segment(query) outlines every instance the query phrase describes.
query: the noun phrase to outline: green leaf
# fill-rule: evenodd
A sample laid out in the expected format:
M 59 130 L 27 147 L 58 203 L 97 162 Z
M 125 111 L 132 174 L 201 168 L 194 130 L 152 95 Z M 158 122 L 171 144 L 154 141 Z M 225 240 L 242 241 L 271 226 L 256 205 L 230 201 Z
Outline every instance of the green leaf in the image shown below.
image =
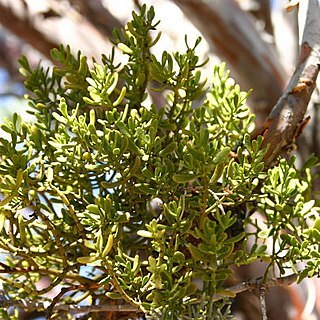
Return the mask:
M 216 167 L 213 174 L 210 179 L 210 184 L 216 184 L 216 183 L 219 179 L 223 173 L 225 167 L 224 163 L 219 163 Z
M 65 124 L 67 123 L 67 121 L 65 117 L 58 114 L 59 113 L 53 112 L 52 115 L 58 122 Z
M 0 211 L 0 234 L 2 231 L 6 220 L 6 216 L 4 212 Z
M 169 154 L 173 153 L 177 148 L 177 142 L 172 142 L 162 150 L 159 152 L 159 156 L 162 157 L 164 157 L 168 155 Z
M 153 234 L 149 231 L 145 230 L 138 230 L 137 233 L 137 235 L 142 237 L 149 238 L 153 238 Z
M 123 299 L 123 298 L 119 293 L 115 292 L 108 292 L 105 294 L 109 299 L 116 300 Z
M 230 147 L 225 147 L 221 149 L 214 158 L 213 161 L 214 164 L 217 164 L 222 162 L 226 160 L 230 153 L 231 149 Z
M 227 244 L 230 243 L 234 243 L 238 242 L 243 239 L 246 235 L 246 233 L 245 232 L 241 232 L 235 236 L 231 237 L 233 238 L 229 238 L 223 243 Z
M 183 173 L 185 174 L 174 174 L 173 177 L 172 177 L 175 182 L 180 183 L 186 183 L 192 180 L 197 178 L 197 175 L 195 174 Z
M 300 212 L 301 215 L 305 215 L 307 213 L 312 209 L 315 204 L 315 200 L 311 200 L 303 204 L 303 206 Z
M 132 49 L 131 49 L 126 45 L 123 43 L 119 43 L 118 46 L 118 48 L 122 51 L 127 54 L 132 55 L 133 53 Z
M 116 99 L 113 103 L 113 107 L 115 107 L 121 104 L 121 103 L 125 97 L 127 90 L 127 89 L 124 85 L 124 88 L 123 86 L 117 99 L 117 101 Z
M 318 217 L 314 223 L 314 224 L 313 228 L 318 229 L 316 230 L 320 231 L 320 217 Z
M 84 257 L 79 257 L 77 258 L 77 262 L 81 264 L 88 264 L 96 261 L 99 259 L 95 256 L 82 256 Z
M 266 239 L 270 236 L 274 229 L 274 227 L 272 227 L 265 230 L 261 230 L 258 234 L 258 237 L 262 239 Z
M 95 214 L 99 214 L 101 213 L 98 206 L 93 204 L 90 204 L 86 206 L 87 210 Z
M 114 241 L 114 237 L 113 234 L 109 234 L 106 245 L 103 251 L 102 252 L 102 258 L 104 258 L 109 254 L 112 249 Z
M 211 258 L 209 254 L 204 252 L 193 245 L 194 244 L 189 243 L 188 246 L 188 248 L 193 258 L 193 259 L 205 262 L 207 262 L 211 261 Z

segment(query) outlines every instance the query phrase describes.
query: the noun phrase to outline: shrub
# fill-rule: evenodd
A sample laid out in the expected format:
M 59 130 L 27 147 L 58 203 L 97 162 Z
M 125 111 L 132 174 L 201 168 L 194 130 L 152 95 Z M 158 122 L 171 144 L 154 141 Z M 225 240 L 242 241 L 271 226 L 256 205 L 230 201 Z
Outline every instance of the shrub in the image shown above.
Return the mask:
M 228 317 L 230 304 L 236 293 L 232 289 L 234 271 L 238 267 L 262 260 L 268 265 L 259 285 L 267 286 L 269 278 L 294 273 L 299 281 L 308 276 L 319 275 L 319 252 L 320 226 L 319 211 L 310 195 L 311 181 L 310 167 L 316 163 L 313 157 L 299 170 L 295 167 L 295 159 L 282 159 L 270 169 L 264 168 L 263 160 L 266 149 L 261 147 L 263 138 L 251 139 L 254 117 L 246 104 L 248 93 L 242 92 L 230 77 L 223 64 L 215 67 L 210 84 L 201 78 L 201 64 L 196 53 L 200 38 L 191 47 L 186 38 L 186 52 L 171 54 L 165 51 L 160 58 L 149 52 L 161 35 L 155 33 L 154 9 L 143 6 L 123 30 L 113 32 L 117 46 L 128 58 L 127 63 L 116 65 L 114 52 L 89 66 L 86 57 L 79 53 L 74 56 L 68 46 L 52 50 L 52 56 L 57 62 L 57 67 L 46 69 L 40 66 L 33 70 L 24 56 L 19 60 L 28 92 L 29 111 L 34 117 L 30 124 L 15 114 L 1 126 L 9 138 L 0 138 L 0 191 L 3 196 L 0 205 L 0 249 L 6 260 L 0 263 L 2 284 L 5 297 L 1 306 L 13 305 L 28 309 L 46 310 L 49 318 L 61 318 L 64 313 L 72 315 L 80 304 L 99 306 L 104 310 L 140 312 L 154 319 L 224 319 Z M 166 96 L 162 106 L 152 103 L 151 92 Z M 60 288 L 60 293 L 53 300 L 47 296 L 55 288 Z M 47 286 L 39 290 L 39 281 L 49 279 Z M 3 319 L 9 318 L 8 307 L 1 310 Z M 301 269 L 294 267 L 300 262 L 304 263 Z

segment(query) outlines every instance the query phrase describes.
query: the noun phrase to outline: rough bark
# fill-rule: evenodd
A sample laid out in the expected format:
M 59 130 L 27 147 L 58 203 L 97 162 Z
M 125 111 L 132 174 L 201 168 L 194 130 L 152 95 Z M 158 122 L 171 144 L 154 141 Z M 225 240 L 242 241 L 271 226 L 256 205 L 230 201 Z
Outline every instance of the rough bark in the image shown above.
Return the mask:
M 219 1 L 221 0 L 204 1 L 188 0 L 190 1 L 178 0 L 173 0 L 187 15 L 202 33 L 213 48 L 217 51 L 218 55 L 227 61 L 234 73 L 236 79 L 241 85 L 243 89 L 255 88 L 252 94 L 252 106 L 260 121 L 264 120 L 280 96 L 288 78 L 284 69 L 279 62 L 276 54 L 274 48 L 263 41 L 255 26 L 252 16 L 240 9 L 237 3 L 233 0 Z
M 316 82 L 319 71 L 320 65 L 320 2 L 316 0 L 305 0 L 300 3 L 299 14 L 299 25 L 302 29 L 300 54 L 295 71 L 292 76 L 286 89 L 273 109 L 262 127 L 253 134 L 253 138 L 261 133 L 265 137 L 264 146 L 270 145 L 265 158 L 266 167 L 270 166 L 280 154 L 287 150 L 296 139 L 302 131 L 308 120 L 304 118 L 311 96 L 316 86 Z

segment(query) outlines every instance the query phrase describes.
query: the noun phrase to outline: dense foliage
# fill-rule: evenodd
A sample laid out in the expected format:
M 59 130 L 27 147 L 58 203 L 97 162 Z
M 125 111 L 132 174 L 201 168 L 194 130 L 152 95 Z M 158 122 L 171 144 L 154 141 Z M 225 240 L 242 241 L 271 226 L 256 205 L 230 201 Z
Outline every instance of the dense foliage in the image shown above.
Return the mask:
M 294 272 L 300 280 L 307 276 L 319 275 L 320 253 L 320 224 L 319 211 L 311 197 L 311 167 L 316 161 L 312 157 L 300 171 L 295 168 L 295 159 L 281 160 L 267 171 L 263 164 L 265 149 L 261 148 L 263 138 L 250 139 L 254 118 L 246 104 L 247 94 L 234 84 L 223 64 L 214 68 L 210 84 L 201 78 L 200 69 L 202 65 L 195 51 L 201 39 L 191 46 L 186 40 L 186 52 L 170 54 L 166 51 L 158 58 L 149 51 L 161 36 L 155 32 L 154 11 L 143 6 L 140 13 L 133 13 L 133 18 L 124 29 L 114 33 L 117 46 L 128 58 L 127 63 L 116 65 L 113 51 L 110 56 L 103 55 L 101 64 L 95 61 L 89 67 L 86 56 L 72 54 L 68 46 L 51 51 L 58 64 L 52 69 L 31 69 L 25 56 L 20 59 L 21 72 L 26 78 L 25 85 L 28 90 L 29 111 L 34 117 L 32 123 L 25 122 L 16 113 L 1 126 L 7 137 L 0 138 L 0 197 L 0 246 L 3 259 L 0 265 L 2 286 L 6 299 L 24 301 L 25 305 L 43 301 L 52 319 L 63 317 L 54 309 L 55 305 L 84 303 L 89 305 L 130 304 L 154 319 L 225 319 L 229 311 L 228 305 L 234 294 L 227 289 L 233 282 L 233 272 L 237 267 L 261 260 L 267 264 L 264 280 Z M 62 293 L 53 301 L 45 295 L 58 286 Z M 151 102 L 155 93 L 166 98 L 162 106 Z M 39 289 L 38 283 L 45 277 L 50 280 L 45 288 Z M 3 319 L 10 317 L 4 307 L 1 314 Z

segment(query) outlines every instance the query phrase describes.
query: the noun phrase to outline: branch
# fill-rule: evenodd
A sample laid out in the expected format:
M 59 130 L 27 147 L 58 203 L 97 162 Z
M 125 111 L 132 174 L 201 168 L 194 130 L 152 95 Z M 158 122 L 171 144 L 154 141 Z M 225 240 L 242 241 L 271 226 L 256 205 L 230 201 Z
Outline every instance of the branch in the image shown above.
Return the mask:
M 307 122 L 304 118 L 311 96 L 316 86 L 316 80 L 319 72 L 320 62 L 320 2 L 316 0 L 305 0 L 300 2 L 299 13 L 299 27 L 303 29 L 301 40 L 300 54 L 295 71 L 286 89 L 273 109 L 262 127 L 255 131 L 252 136 L 252 139 L 259 135 L 263 135 L 265 139 L 263 145 L 265 147 L 270 144 L 264 160 L 266 167 L 269 167 L 276 159 L 282 153 L 294 142 L 303 129 Z
M 114 304 L 82 306 L 71 304 L 55 304 L 51 311 L 54 312 L 69 312 L 75 314 L 79 313 L 102 312 L 133 312 L 138 313 L 143 312 L 138 308 L 129 304 L 113 305 Z M 252 279 L 248 281 L 240 283 L 227 289 L 230 295 L 234 296 L 241 292 L 248 291 L 255 289 L 259 289 L 262 287 L 265 289 L 277 286 L 287 286 L 297 281 L 297 274 L 293 274 L 288 276 L 280 278 L 272 278 L 265 282 L 262 278 Z M 0 290 L 0 308 L 18 307 L 28 312 L 36 310 L 39 311 L 46 311 L 48 306 L 46 303 L 34 303 L 21 300 L 18 301 L 2 298 L 6 296 L 6 292 Z M 224 299 L 226 296 L 222 294 L 216 294 L 211 297 L 213 302 Z
M 70 0 L 71 3 L 78 6 L 78 9 L 81 15 L 86 17 L 88 21 L 105 35 L 109 37 L 109 38 L 113 36 L 112 33 L 115 27 L 119 29 L 123 26 L 122 25 L 119 20 L 114 17 L 110 12 L 103 4 L 101 0 L 92 0 L 88 1 L 84 0 Z
M 251 280 L 243 282 L 233 286 L 226 289 L 230 294 L 235 296 L 236 295 L 242 292 L 246 291 L 250 291 L 254 289 L 259 289 L 262 287 L 266 289 L 269 288 L 279 286 L 288 286 L 296 282 L 298 277 L 296 274 L 293 274 L 288 276 L 280 278 L 270 278 L 267 282 L 262 278 L 251 279 Z M 226 295 L 219 294 L 215 294 L 212 298 L 213 301 L 218 301 L 226 297 L 224 296 Z
M 53 307 L 52 312 L 69 312 L 75 314 L 79 313 L 100 312 L 136 312 L 138 313 L 142 311 L 135 307 L 128 304 L 116 305 L 111 304 L 105 305 L 96 305 L 84 306 L 68 304 L 58 304 Z M 0 292 L 1 296 L 0 301 L 0 308 L 19 307 L 27 312 L 36 311 L 34 310 L 41 311 L 47 311 L 48 304 L 44 303 L 38 303 L 28 302 L 21 300 L 17 301 L 15 300 L 11 300 L 3 298 L 6 294 L 4 291 Z

